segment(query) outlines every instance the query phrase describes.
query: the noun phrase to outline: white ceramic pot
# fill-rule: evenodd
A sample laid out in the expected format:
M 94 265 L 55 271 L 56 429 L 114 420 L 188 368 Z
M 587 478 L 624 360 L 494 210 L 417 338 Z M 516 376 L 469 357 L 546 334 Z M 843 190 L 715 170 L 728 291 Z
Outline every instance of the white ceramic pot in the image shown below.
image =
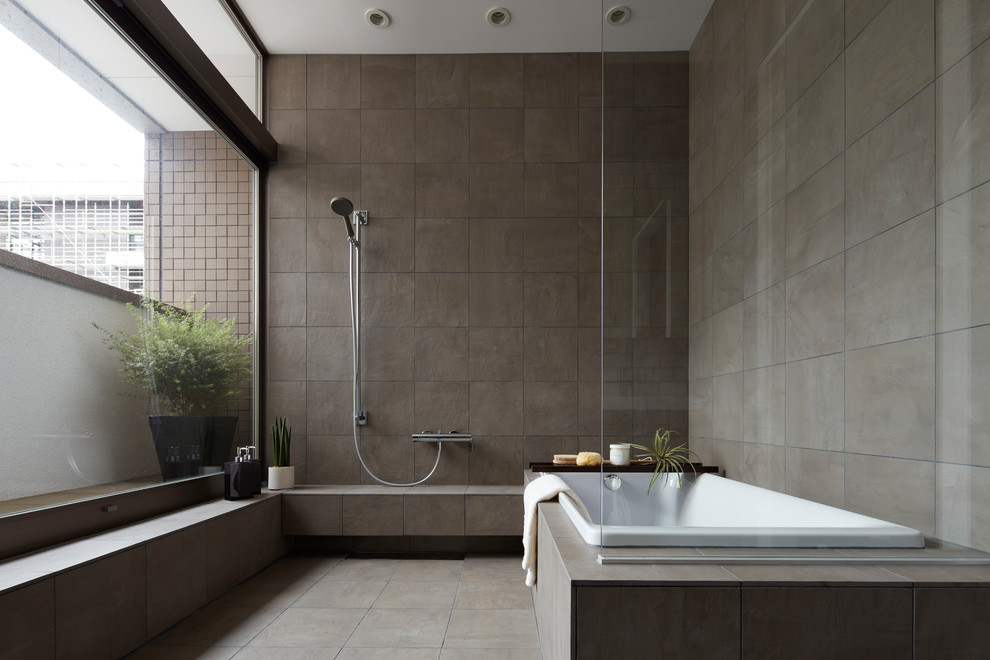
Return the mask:
M 295 482 L 295 475 L 294 466 L 289 466 L 285 467 L 268 467 L 268 490 L 281 490 L 294 488 Z

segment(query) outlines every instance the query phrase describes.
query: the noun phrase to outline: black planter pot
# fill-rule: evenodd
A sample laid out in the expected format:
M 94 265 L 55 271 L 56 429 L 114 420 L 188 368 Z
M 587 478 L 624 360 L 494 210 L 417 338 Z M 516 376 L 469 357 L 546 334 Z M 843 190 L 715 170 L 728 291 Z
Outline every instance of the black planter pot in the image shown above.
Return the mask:
M 148 417 L 163 479 L 167 481 L 222 470 L 223 463 L 228 460 L 237 423 L 237 416 L 165 416 L 157 415 Z

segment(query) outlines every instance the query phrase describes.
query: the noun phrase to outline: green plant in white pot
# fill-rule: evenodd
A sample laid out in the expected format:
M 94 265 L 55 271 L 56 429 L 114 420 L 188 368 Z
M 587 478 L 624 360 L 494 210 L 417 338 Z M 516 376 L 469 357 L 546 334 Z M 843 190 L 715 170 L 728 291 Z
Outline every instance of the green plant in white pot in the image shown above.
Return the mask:
M 237 335 L 234 319 L 217 320 L 206 317 L 207 306 L 195 310 L 191 297 L 181 309 L 146 298 L 140 306 L 128 305 L 136 324 L 136 330 L 111 332 L 93 323 L 107 335 L 104 340 L 108 348 L 119 353 L 124 382 L 145 387 L 152 400 L 153 413 L 149 419 L 163 476 L 166 480 L 200 474 L 202 466 L 220 466 L 228 459 L 238 417 L 221 414 L 240 394 L 240 388 L 251 376 L 252 358 L 250 351 L 251 335 Z
M 645 453 L 640 454 L 638 458 L 650 460 L 656 464 L 648 489 L 648 493 L 663 474 L 663 481 L 662 487 L 666 486 L 671 474 L 676 474 L 678 478 L 677 484 L 680 485 L 680 478 L 687 466 L 694 472 L 696 471 L 691 461 L 692 458 L 698 459 L 698 455 L 683 444 L 674 444 L 671 437 L 677 433 L 668 429 L 660 428 L 656 430 L 652 447 L 630 443 L 630 447 Z
M 294 466 L 291 466 L 291 426 L 287 425 L 285 417 L 276 417 L 272 430 L 273 454 L 273 466 L 268 468 L 268 490 L 279 490 L 294 488 Z

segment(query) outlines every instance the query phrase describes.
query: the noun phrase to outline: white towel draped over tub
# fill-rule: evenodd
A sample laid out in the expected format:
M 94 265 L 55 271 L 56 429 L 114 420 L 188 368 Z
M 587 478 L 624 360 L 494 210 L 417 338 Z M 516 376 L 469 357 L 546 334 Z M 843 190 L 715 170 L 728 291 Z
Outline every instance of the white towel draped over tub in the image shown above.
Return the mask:
M 522 567 L 526 572 L 526 585 L 532 587 L 536 583 L 537 507 L 539 502 L 552 500 L 563 494 L 571 499 L 584 516 L 590 518 L 586 508 L 572 489 L 561 478 L 551 474 L 546 474 L 530 482 L 527 486 L 524 493 L 524 527 L 523 534 L 524 556 L 522 562 Z

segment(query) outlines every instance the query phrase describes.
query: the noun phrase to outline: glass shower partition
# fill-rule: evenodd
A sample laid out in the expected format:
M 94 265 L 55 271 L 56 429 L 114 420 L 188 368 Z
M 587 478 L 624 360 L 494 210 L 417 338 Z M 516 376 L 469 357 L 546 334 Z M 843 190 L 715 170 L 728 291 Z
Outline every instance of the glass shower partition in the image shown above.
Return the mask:
M 632 50 L 634 42 L 645 43 L 626 29 L 648 29 L 641 22 L 618 26 L 603 24 L 602 85 L 602 192 L 601 426 L 602 480 L 601 495 L 602 555 L 610 554 L 607 526 L 634 524 L 630 500 L 644 501 L 657 495 L 659 482 L 649 494 L 651 466 L 613 466 L 609 460 L 611 444 L 652 445 L 657 429 L 672 430 L 675 443 L 688 442 L 688 56 L 686 51 L 671 52 Z M 630 452 L 634 464 L 642 452 L 634 448 Z

